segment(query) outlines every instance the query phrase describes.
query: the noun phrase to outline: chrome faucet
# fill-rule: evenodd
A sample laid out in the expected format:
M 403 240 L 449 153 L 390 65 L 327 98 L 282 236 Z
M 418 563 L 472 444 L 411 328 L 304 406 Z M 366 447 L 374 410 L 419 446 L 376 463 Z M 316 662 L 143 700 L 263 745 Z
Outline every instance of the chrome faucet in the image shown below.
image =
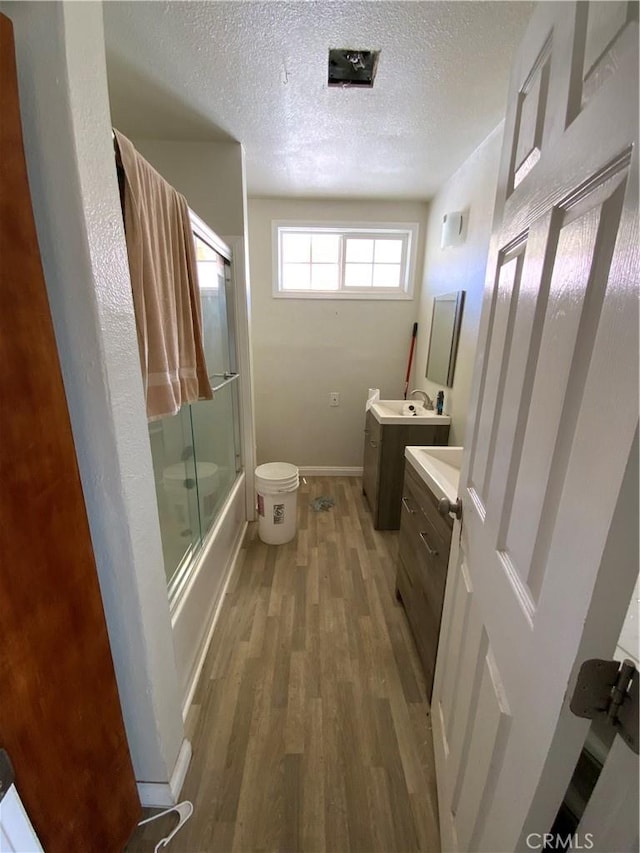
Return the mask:
M 433 401 L 426 392 L 420 389 L 414 389 L 409 393 L 409 398 L 413 397 L 413 395 L 418 394 L 422 395 L 424 405 L 427 410 L 433 410 L 434 406 Z

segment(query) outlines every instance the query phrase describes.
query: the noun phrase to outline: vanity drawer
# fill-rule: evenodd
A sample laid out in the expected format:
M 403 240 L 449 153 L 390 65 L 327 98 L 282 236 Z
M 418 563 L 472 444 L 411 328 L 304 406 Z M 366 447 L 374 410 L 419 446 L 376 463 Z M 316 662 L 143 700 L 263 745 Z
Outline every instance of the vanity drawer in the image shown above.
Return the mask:
M 415 586 L 420 589 L 430 603 L 429 610 L 433 610 L 439 622 L 439 609 L 444 595 L 449 553 L 449 545 L 442 542 L 435 535 L 426 518 L 419 512 L 410 514 L 403 503 L 403 513 L 401 523 L 401 534 L 399 538 L 399 555 Z
M 445 517 L 438 512 L 438 502 L 435 496 L 426 486 L 407 462 L 405 465 L 403 498 L 406 498 L 412 508 L 419 508 L 423 515 L 434 530 L 435 534 L 445 546 L 449 548 L 453 527 L 453 518 L 448 513 Z
M 431 697 L 440 625 L 441 615 L 436 606 L 433 597 L 421 582 L 419 577 L 405 566 L 403 558 L 398 559 L 396 588 L 403 604 L 415 643 L 425 677 L 427 698 Z
M 403 604 L 425 675 L 428 699 L 431 696 L 452 533 L 453 521 L 450 516 L 444 517 L 438 512 L 436 498 L 407 463 L 405 467 L 403 488 L 396 587 Z

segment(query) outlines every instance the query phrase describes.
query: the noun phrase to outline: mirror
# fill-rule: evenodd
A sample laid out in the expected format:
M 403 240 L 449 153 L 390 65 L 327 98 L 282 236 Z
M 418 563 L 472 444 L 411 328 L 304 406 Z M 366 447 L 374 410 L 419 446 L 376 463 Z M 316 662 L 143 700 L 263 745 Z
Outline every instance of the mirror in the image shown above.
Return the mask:
M 432 321 L 426 372 L 426 378 L 434 382 L 451 388 L 453 382 L 465 291 L 459 291 L 454 293 L 445 294 L 434 298 Z

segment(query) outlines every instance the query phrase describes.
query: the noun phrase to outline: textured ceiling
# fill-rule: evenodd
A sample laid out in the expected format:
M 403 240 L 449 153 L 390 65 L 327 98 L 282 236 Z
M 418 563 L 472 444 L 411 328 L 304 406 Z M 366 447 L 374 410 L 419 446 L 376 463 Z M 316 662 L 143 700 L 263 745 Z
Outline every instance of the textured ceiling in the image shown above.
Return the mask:
M 110 95 L 114 124 L 133 137 L 178 140 L 236 139 L 245 145 L 249 195 L 427 199 L 504 117 L 510 63 L 534 6 L 527 2 L 356 2 L 299 0 L 295 2 L 123 2 L 108 0 L 104 5 Z M 374 89 L 327 88 L 327 53 L 330 46 L 381 50 Z

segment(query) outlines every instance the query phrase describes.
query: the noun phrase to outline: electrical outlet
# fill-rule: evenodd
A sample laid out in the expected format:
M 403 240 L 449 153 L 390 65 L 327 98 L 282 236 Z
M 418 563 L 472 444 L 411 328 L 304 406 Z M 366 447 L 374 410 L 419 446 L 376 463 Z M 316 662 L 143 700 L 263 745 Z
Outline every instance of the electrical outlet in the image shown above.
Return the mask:
M 331 407 L 335 407 L 339 406 L 340 402 L 340 396 L 339 392 L 330 392 L 329 397 L 329 404 Z

